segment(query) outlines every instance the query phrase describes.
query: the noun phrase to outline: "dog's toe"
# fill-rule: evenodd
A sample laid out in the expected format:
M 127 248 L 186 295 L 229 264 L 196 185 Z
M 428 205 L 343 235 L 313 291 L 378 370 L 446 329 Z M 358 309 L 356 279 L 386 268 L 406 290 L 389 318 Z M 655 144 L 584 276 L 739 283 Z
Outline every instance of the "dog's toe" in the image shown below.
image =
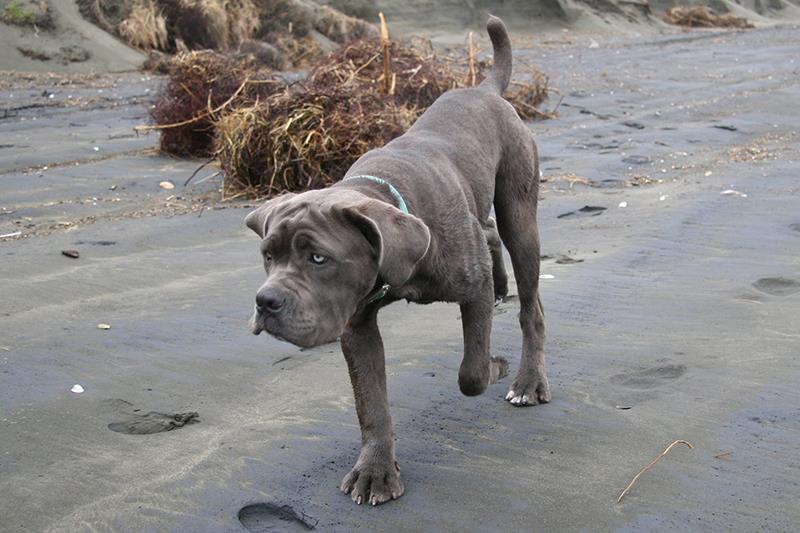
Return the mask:
M 517 376 L 508 393 L 505 398 L 510 403 L 515 406 L 531 406 L 550 402 L 551 396 L 546 376 L 537 374 L 529 374 L 531 375 Z
M 404 491 L 404 487 L 399 475 L 399 467 L 389 465 L 385 466 L 381 465 L 369 464 L 359 467 L 354 467 L 344 478 L 340 487 L 343 492 L 350 495 L 351 499 L 358 505 L 365 503 L 375 506 L 400 497 Z

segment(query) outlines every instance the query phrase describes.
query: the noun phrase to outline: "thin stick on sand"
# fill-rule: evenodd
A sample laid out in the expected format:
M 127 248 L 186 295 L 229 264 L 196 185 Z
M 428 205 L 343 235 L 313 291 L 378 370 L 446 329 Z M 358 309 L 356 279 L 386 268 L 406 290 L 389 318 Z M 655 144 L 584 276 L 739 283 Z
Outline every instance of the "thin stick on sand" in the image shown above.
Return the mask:
M 474 86 L 476 81 L 475 56 L 475 50 L 473 38 L 473 32 L 470 31 L 468 35 L 468 75 L 467 84 L 470 86 Z
M 620 503 L 623 498 L 630 490 L 642 474 L 651 468 L 675 446 L 678 444 L 685 444 L 688 448 L 692 449 L 693 447 L 687 440 L 676 440 L 669 445 L 663 452 L 638 472 L 630 482 L 620 494 L 616 503 Z
M 379 11 L 380 27 L 380 39 L 383 56 L 383 73 L 384 93 L 389 95 L 393 94 L 393 88 L 392 77 L 390 72 L 391 66 L 390 50 L 391 46 L 387 24 L 383 13 Z

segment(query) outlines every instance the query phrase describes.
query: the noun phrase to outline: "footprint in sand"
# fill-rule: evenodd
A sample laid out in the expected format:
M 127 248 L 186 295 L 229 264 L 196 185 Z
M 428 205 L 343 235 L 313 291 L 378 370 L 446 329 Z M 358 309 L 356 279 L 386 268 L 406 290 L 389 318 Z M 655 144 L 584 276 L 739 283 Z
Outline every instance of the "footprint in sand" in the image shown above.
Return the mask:
M 318 522 L 304 513 L 299 514 L 289 505 L 279 505 L 268 503 L 258 503 L 246 506 L 239 511 L 238 517 L 242 525 L 249 531 L 254 533 L 269 532 L 297 532 L 314 530 Z
M 629 373 L 623 373 L 612 376 L 611 381 L 619 385 L 634 389 L 647 389 L 668 383 L 684 375 L 687 369 L 685 365 L 673 364 L 669 364 Z
M 753 283 L 753 286 L 760 291 L 769 294 L 777 296 L 786 296 L 800 291 L 800 282 L 794 279 L 779 277 L 772 278 L 762 278 Z
M 108 424 L 108 428 L 113 431 L 120 433 L 135 435 L 144 435 L 170 431 L 180 428 L 186 425 L 199 422 L 197 412 L 192 412 L 171 414 L 167 414 L 156 412 L 149 412 L 145 414 L 139 414 L 133 413 L 126 415 L 125 420 Z

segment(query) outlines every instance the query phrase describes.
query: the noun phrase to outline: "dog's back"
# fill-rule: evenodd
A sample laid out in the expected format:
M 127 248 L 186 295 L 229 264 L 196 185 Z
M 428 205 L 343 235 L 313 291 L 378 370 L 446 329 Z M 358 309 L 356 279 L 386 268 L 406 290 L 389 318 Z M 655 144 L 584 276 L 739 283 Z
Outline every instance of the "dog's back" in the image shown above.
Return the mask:
M 414 197 L 416 193 L 444 199 L 454 194 L 464 193 L 469 211 L 480 220 L 487 220 L 495 194 L 495 178 L 507 164 L 504 160 L 520 152 L 530 154 L 533 140 L 530 130 L 518 117 L 513 107 L 501 95 L 509 83 L 512 69 L 511 43 L 503 21 L 491 16 L 486 26 L 493 45 L 494 65 L 486 79 L 476 87 L 450 90 L 438 98 L 417 120 L 407 132 L 381 148 L 368 152 L 352 166 L 347 175 L 377 173 L 391 177 L 393 185 Z

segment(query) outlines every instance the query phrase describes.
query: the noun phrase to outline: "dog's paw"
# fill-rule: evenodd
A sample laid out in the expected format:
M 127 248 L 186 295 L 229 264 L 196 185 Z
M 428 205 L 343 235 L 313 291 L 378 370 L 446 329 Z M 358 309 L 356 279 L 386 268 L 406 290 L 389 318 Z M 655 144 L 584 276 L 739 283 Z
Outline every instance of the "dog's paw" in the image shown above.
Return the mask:
M 352 500 L 358 504 L 369 503 L 374 506 L 400 497 L 404 491 L 404 486 L 400 476 L 400 468 L 395 460 L 390 464 L 371 464 L 357 465 L 343 478 L 340 488 L 345 494 L 349 494 Z
M 518 375 L 505 398 L 508 401 L 515 406 L 531 406 L 551 402 L 551 394 L 547 378 L 544 373 L 531 372 L 523 376 Z
M 494 383 L 499 380 L 507 376 L 509 372 L 509 365 L 508 361 L 504 358 L 500 357 L 491 357 L 490 384 Z

